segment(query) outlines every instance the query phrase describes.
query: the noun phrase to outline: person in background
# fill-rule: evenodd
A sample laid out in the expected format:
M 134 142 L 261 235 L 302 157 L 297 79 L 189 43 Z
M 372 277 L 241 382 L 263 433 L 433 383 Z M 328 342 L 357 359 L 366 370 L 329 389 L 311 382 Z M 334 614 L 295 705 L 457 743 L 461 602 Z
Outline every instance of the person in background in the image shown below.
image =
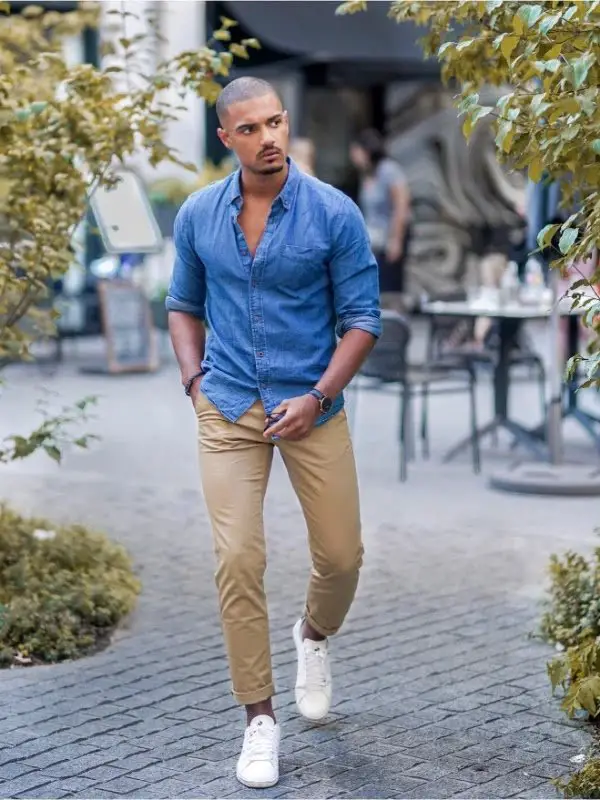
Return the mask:
M 313 142 L 307 138 L 295 138 L 290 143 L 289 155 L 293 159 L 300 170 L 308 175 L 315 176 L 315 150 Z
M 382 307 L 402 311 L 402 296 L 404 289 L 404 270 L 410 231 L 410 191 L 403 171 L 398 163 L 387 155 L 384 140 L 379 131 L 368 129 L 358 135 L 351 144 L 350 153 L 351 161 L 360 174 L 360 182 L 358 202 L 365 219 L 373 251 L 378 262 L 381 299 Z

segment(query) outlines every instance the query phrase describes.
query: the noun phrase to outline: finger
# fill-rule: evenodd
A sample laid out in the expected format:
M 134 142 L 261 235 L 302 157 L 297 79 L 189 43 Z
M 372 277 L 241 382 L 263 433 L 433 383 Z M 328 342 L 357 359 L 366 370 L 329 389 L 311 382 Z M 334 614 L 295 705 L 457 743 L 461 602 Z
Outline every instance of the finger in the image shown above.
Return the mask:
M 283 400 L 271 413 L 271 415 L 274 415 L 282 413 L 288 409 L 290 402 L 289 400 Z
M 289 419 L 287 414 L 283 418 L 267 429 L 266 436 L 281 435 L 281 431 L 290 426 L 293 420 Z

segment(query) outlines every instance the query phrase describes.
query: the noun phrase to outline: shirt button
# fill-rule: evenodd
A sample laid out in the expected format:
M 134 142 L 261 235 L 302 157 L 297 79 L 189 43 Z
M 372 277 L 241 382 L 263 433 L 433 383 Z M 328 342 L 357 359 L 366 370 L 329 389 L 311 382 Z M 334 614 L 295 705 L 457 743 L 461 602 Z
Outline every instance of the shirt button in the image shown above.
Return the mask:
M 262 358 L 264 355 L 264 353 L 262 352 L 258 352 L 257 355 L 258 357 Z

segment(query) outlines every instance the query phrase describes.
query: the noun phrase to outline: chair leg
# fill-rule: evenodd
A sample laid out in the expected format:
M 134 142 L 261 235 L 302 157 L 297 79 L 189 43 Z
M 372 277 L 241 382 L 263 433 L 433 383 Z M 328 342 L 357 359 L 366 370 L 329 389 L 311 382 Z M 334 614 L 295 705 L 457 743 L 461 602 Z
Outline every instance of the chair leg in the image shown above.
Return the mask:
M 400 384 L 400 434 L 399 451 L 400 461 L 400 481 L 405 482 L 407 478 L 407 444 L 406 437 L 408 424 L 410 400 L 411 399 L 410 388 L 404 384 Z
M 428 383 L 424 383 L 422 387 L 421 396 L 421 440 L 422 454 L 424 459 L 428 459 L 430 455 L 429 442 L 428 417 L 428 399 L 429 395 L 428 388 Z
M 472 449 L 473 468 L 474 474 L 479 474 L 481 470 L 481 463 L 477 421 L 476 395 L 475 390 L 476 386 L 474 376 L 471 374 L 469 383 L 470 413 Z
M 545 369 L 544 365 L 540 362 L 538 366 L 538 383 L 540 395 L 541 411 L 541 415 L 542 421 L 546 416 L 547 403 L 546 392 L 546 376 Z

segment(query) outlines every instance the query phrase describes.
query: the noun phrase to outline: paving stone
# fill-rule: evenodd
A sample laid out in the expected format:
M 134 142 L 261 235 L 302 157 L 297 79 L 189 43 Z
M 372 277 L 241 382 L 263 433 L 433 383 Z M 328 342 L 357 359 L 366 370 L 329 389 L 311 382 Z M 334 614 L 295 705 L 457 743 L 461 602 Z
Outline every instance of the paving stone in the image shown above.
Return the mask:
M 459 792 L 463 792 L 468 790 L 472 787 L 469 782 L 454 776 L 446 776 L 437 780 L 423 784 L 410 792 L 404 792 L 402 796 L 409 798 L 435 798 L 440 800 L 458 795 Z
M 552 650 L 527 637 L 536 626 L 549 553 L 593 544 L 593 535 L 579 528 L 573 539 L 572 516 L 590 517 L 588 502 L 498 496 L 463 462 L 445 466 L 436 458 L 411 464 L 408 484 L 397 483 L 396 398 L 376 391 L 359 403 L 355 445 L 360 472 L 366 557 L 356 602 L 343 632 L 332 641 L 335 701 L 331 721 L 315 726 L 298 717 L 292 700 L 296 661 L 289 632 L 301 609 L 310 567 L 303 519 L 279 458 L 275 461 L 265 509 L 270 564 L 267 574 L 278 713 L 282 726 L 282 785 L 266 792 L 265 797 L 313 798 L 376 796 L 555 797 L 549 774 L 554 765 L 558 775 L 570 767 L 570 758 L 590 742 L 589 729 L 568 722 L 550 695 L 545 664 Z M 68 359 L 44 380 L 68 400 L 77 400 L 90 380 L 102 395 L 101 446 L 69 457 L 59 475 L 42 465 L 32 471 L 2 470 L 2 494 L 23 511 L 43 515 L 53 508 L 60 518 L 100 527 L 129 550 L 144 584 L 137 610 L 108 649 L 92 657 L 47 668 L 0 672 L 0 796 L 43 796 L 46 790 L 76 797 L 215 798 L 256 796 L 234 782 L 243 729 L 243 714 L 231 697 L 215 589 L 213 544 L 195 469 L 195 422 L 184 423 L 177 368 L 169 363 L 153 376 L 136 376 L 136 381 L 83 377 Z M 464 398 L 431 399 L 434 444 L 441 453 L 463 434 Z M 31 393 L 31 373 L 15 369 L 9 375 L 23 397 Z M 516 404 L 525 416 L 537 404 L 518 386 Z M 7 394 L 0 423 L 23 415 Z M 484 403 L 491 397 L 484 381 L 478 390 Z M 140 393 L 146 398 L 144 418 L 138 413 Z
M 6 780 L 13 779 L 32 771 L 36 766 L 29 766 L 27 762 L 11 762 L 13 763 L 8 763 L 0 767 L 0 776 L 2 780 Z
M 137 789 L 141 789 L 146 785 L 144 781 L 139 781 L 127 776 L 120 776 L 103 783 L 96 788 L 100 791 L 105 790 L 119 795 L 128 794 Z
M 22 775 L 12 780 L 4 781 L 0 783 L 0 798 L 9 798 L 37 788 L 53 781 L 52 777 L 41 772 L 36 771 Z

